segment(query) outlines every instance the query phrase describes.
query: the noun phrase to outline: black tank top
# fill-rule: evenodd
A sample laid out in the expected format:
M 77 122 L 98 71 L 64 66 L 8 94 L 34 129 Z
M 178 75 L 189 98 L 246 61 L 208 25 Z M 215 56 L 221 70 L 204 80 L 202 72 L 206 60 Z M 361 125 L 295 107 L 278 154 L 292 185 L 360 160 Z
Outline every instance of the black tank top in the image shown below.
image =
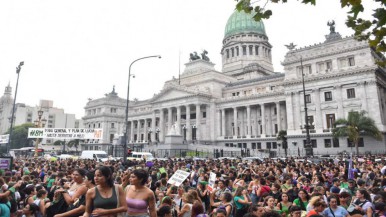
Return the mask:
M 99 208 L 104 209 L 113 209 L 117 208 L 118 203 L 117 202 L 117 198 L 116 194 L 115 187 L 112 187 L 112 196 L 109 198 L 104 198 L 101 196 L 99 191 L 97 187 L 95 187 L 95 193 L 96 193 L 93 204 L 93 208 L 95 209 Z

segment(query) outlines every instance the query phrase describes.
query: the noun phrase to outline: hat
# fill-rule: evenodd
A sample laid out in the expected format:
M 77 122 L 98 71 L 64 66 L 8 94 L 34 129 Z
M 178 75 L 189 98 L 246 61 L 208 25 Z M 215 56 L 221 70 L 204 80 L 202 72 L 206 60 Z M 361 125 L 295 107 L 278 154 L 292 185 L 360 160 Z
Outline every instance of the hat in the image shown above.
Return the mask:
M 357 185 L 364 185 L 365 183 L 366 182 L 362 179 L 360 179 L 357 181 Z

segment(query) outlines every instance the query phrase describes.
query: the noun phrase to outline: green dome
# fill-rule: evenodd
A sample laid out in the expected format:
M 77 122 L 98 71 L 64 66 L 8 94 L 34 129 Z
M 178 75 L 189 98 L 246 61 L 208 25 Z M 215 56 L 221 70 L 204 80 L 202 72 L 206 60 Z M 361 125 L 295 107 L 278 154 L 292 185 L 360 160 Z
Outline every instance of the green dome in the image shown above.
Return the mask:
M 254 33 L 261 34 L 266 36 L 265 29 L 264 25 L 262 21 L 257 22 L 253 19 L 254 13 L 248 14 L 243 11 L 238 12 L 240 11 L 235 10 L 234 12 L 229 18 L 225 27 L 225 30 L 224 37 L 229 37 L 227 36 L 243 33 Z

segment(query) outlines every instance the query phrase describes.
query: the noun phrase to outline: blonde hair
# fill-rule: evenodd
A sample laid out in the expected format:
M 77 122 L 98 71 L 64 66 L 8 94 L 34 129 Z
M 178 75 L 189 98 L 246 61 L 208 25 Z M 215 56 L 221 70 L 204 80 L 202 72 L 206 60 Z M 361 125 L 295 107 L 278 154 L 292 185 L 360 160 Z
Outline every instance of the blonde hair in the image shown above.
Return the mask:
M 194 199 L 193 195 L 188 193 L 184 193 L 183 196 L 183 197 L 188 203 L 193 204 L 194 200 Z

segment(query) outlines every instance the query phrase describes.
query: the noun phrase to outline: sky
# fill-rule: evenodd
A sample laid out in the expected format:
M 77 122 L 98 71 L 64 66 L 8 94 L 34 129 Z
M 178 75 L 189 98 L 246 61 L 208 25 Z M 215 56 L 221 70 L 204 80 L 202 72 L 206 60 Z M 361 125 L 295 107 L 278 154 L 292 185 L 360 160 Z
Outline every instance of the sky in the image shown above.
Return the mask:
M 235 9 L 236 0 L 149 0 L 145 1 L 123 0 L 105 1 L 99 0 L 4 0 L 0 2 L 0 92 L 10 83 L 14 92 L 17 76 L 15 69 L 21 60 L 25 62 L 20 74 L 17 102 L 36 107 L 41 99 L 54 100 L 54 107 L 63 108 L 66 113 L 75 114 L 77 119 L 85 115 L 84 108 L 89 98 L 97 99 L 112 91 L 113 85 L 119 97 L 126 98 L 129 66 L 135 59 L 151 55 L 161 55 L 162 59 L 150 58 L 136 62 L 131 69 L 131 73 L 136 75 L 130 84 L 130 99 L 138 98 L 140 100 L 148 99 L 162 90 L 164 82 L 178 76 L 179 71 L 183 72 L 185 63 L 189 62 L 189 53 L 196 52 L 201 53 L 204 49 L 209 52 L 208 56 L 215 65 L 216 70 L 221 71 L 221 50 L 226 22 Z M 354 33 L 344 25 L 348 9 L 341 9 L 339 0 L 318 0 L 316 6 L 304 5 L 294 0 L 284 4 L 268 3 L 266 7 L 273 10 L 273 16 L 264 22 L 269 41 L 273 47 L 272 54 L 275 72 L 284 72 L 281 64 L 287 51 L 284 45 L 292 42 L 300 47 L 312 45 L 323 41 L 329 32 L 328 21 L 335 20 L 337 32 L 344 36 L 349 36 Z M 376 5 L 373 1 L 367 0 L 364 16 L 368 16 Z M 266 2 L 259 0 L 258 4 Z

